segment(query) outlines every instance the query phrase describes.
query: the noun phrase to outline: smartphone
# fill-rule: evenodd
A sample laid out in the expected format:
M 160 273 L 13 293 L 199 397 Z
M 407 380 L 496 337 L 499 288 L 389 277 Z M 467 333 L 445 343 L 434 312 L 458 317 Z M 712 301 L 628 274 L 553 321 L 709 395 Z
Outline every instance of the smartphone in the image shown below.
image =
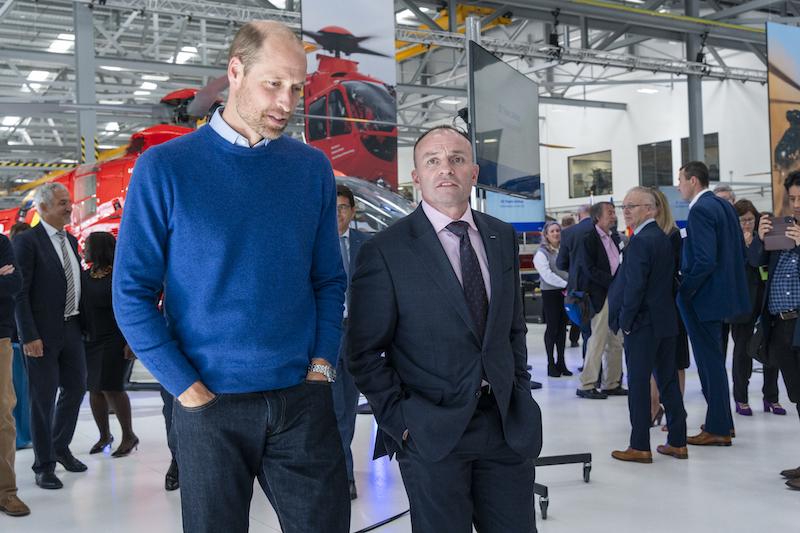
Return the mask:
M 786 231 L 789 227 L 794 225 L 796 221 L 793 216 L 778 216 L 776 217 L 769 217 L 773 228 L 765 235 L 764 242 L 764 249 L 768 251 L 787 250 L 795 248 L 796 244 L 794 240 L 786 236 Z

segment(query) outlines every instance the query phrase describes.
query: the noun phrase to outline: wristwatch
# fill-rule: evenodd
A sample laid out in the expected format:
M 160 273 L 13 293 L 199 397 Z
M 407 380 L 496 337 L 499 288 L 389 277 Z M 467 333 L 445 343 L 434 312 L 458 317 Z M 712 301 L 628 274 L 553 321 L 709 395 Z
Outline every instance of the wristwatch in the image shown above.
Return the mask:
M 310 363 L 307 370 L 309 372 L 321 373 L 320 374 L 324 375 L 328 383 L 331 383 L 335 381 L 336 374 L 336 370 L 332 366 L 323 364 Z

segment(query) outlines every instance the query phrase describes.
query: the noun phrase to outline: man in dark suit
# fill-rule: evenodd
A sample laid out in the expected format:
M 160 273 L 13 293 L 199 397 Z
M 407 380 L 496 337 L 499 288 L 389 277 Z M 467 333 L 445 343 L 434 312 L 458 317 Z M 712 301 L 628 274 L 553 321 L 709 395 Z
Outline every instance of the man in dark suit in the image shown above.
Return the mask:
M 578 223 L 571 226 L 564 226 L 561 236 L 561 243 L 556 260 L 556 265 L 559 269 L 568 272 L 568 283 L 566 289 L 568 294 L 572 293 L 580 284 L 579 278 L 581 269 L 577 261 L 579 246 L 585 235 L 595 228 L 590 213 L 591 206 L 587 204 L 581 206 L 578 210 Z M 582 324 L 574 324 L 570 331 L 570 340 L 572 348 L 578 345 L 578 330 L 583 337 L 582 356 L 585 360 L 588 339 L 590 335 L 589 320 L 587 316 Z
M 606 399 L 609 395 L 624 396 L 628 391 L 621 386 L 622 348 L 622 339 L 621 334 L 611 332 L 608 326 L 608 307 L 607 296 L 609 288 L 620 263 L 620 239 L 618 234 L 612 230 L 618 225 L 614 205 L 609 202 L 598 202 L 591 207 L 591 215 L 594 225 L 593 230 L 585 234 L 579 247 L 576 259 L 580 282 L 577 288 L 588 293 L 592 313 L 591 320 L 591 335 L 587 342 L 584 367 L 580 375 L 580 385 L 576 392 L 577 397 L 588 399 Z M 595 388 L 598 378 L 601 383 L 601 391 Z
M 469 533 L 474 523 L 478 531 L 535 532 L 533 503 L 534 462 L 541 448 L 541 411 L 531 396 L 526 361 L 526 328 L 522 312 L 516 232 L 510 225 L 469 208 L 469 197 L 478 173 L 467 137 L 455 128 L 439 126 L 423 134 L 415 145 L 413 180 L 424 199 L 416 211 L 363 244 L 352 282 L 348 339 L 350 367 L 359 389 L 367 396 L 379 426 L 375 447 L 375 458 L 396 453 L 410 503 L 412 528 L 416 532 Z
M 676 368 L 675 345 L 678 329 L 676 312 L 672 302 L 672 288 L 675 267 L 673 262 L 663 260 L 672 256 L 672 246 L 669 239 L 656 223 L 656 199 L 651 189 L 636 186 L 627 193 L 622 206 L 626 226 L 634 229 L 634 235 L 625 249 L 624 259 L 609 291 L 609 323 L 611 331 L 623 331 L 629 391 L 628 401 L 632 428 L 629 447 L 625 451 L 615 450 L 611 456 L 618 460 L 645 463 L 652 463 L 649 434 L 650 422 L 650 378 L 654 373 L 666 414 L 669 433 L 666 445 L 658 445 L 657 452 L 681 459 L 689 458 L 686 446 L 686 415 L 680 390 Z
M 786 230 L 786 235 L 794 241 L 795 247 L 787 250 L 765 251 L 763 243 L 765 235 L 772 229 L 772 224 L 768 215 L 763 215 L 759 223 L 758 231 L 747 251 L 749 261 L 752 266 L 768 266 L 769 272 L 766 285 L 760 322 L 763 335 L 762 347 L 767 347 L 766 353 L 770 366 L 780 368 L 790 401 L 794 403 L 800 416 L 800 321 L 797 316 L 800 311 L 800 226 L 796 223 Z M 784 186 L 795 221 L 800 220 L 800 170 L 789 174 L 785 180 Z M 800 490 L 800 467 L 782 470 L 781 475 L 787 479 L 786 483 L 791 489 Z
M 703 162 L 688 162 L 679 172 L 678 188 L 684 200 L 689 201 L 689 214 L 683 248 L 681 271 L 681 284 L 678 290 L 677 302 L 692 345 L 702 389 L 708 405 L 705 423 L 700 433 L 687 439 L 688 444 L 699 445 L 730 446 L 733 428 L 728 381 L 722 344 L 722 321 L 746 313 L 750 307 L 745 268 L 745 246 L 737 215 L 732 205 L 725 200 L 714 195 L 708 188 L 708 169 Z
M 63 485 L 54 472 L 56 461 L 70 472 L 83 472 L 88 468 L 73 456 L 69 448 L 75 429 L 80 406 L 86 389 L 86 367 L 79 312 L 81 299 L 80 266 L 76 239 L 62 228 L 70 222 L 72 205 L 68 190 L 60 183 L 52 182 L 40 186 L 35 193 L 35 204 L 41 219 L 40 224 L 16 237 L 12 245 L 23 277 L 23 287 L 17 298 L 16 315 L 19 336 L 27 359 L 32 433 L 35 461 L 33 466 L 37 485 L 45 489 L 59 489 Z M 56 405 L 56 392 L 60 391 Z
M 336 371 L 337 378 L 332 385 L 334 410 L 345 456 L 351 500 L 358 498 L 354 477 L 351 444 L 354 434 L 359 394 L 358 389 L 347 366 L 349 358 L 346 347 L 346 335 L 342 334 Z M 350 297 L 349 283 L 356 264 L 356 258 L 363 242 L 368 238 L 367 234 L 349 227 L 356 213 L 354 195 L 347 186 L 337 184 L 337 220 L 343 266 L 348 277 L 342 332 L 346 332 Z

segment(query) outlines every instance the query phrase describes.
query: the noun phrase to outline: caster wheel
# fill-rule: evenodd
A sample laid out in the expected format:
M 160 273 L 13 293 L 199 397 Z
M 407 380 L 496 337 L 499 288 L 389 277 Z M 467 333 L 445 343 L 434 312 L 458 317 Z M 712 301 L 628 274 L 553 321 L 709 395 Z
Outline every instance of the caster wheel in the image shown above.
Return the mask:
M 591 465 L 589 464 L 585 464 L 583 470 L 583 479 L 585 483 L 589 483 L 590 479 Z
M 547 519 L 547 512 L 549 504 L 549 500 L 546 498 L 540 498 L 540 502 L 539 502 L 542 519 L 545 520 Z

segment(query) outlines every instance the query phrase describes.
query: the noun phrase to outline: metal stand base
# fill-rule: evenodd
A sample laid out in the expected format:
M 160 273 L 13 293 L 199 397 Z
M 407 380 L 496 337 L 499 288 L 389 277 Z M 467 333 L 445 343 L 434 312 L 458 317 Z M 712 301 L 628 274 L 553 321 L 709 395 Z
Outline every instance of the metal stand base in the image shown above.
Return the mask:
M 552 456 L 539 457 L 535 462 L 535 467 L 572 464 L 583 464 L 583 479 L 587 484 L 590 480 L 591 464 L 592 458 L 591 453 L 575 454 Z M 539 496 L 539 503 L 542 519 L 546 521 L 549 502 L 548 486 L 538 483 L 534 483 L 534 494 Z

